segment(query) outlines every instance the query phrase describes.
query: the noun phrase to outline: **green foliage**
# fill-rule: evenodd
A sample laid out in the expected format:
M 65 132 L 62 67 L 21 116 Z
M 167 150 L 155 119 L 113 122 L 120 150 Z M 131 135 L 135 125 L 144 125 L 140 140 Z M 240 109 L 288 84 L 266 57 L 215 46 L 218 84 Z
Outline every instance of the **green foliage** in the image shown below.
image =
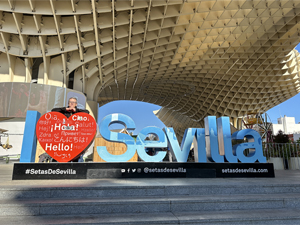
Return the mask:
M 291 157 L 300 157 L 300 145 L 297 143 L 288 143 L 284 144 L 270 143 L 265 143 L 263 144 L 264 154 L 267 158 L 267 159 L 271 157 L 279 157 L 283 158 L 288 159 Z
M 288 135 L 284 134 L 283 131 L 279 130 L 278 134 L 274 136 L 273 137 L 273 142 L 276 143 L 281 143 L 279 144 L 284 143 L 289 143 L 290 140 L 289 139 Z

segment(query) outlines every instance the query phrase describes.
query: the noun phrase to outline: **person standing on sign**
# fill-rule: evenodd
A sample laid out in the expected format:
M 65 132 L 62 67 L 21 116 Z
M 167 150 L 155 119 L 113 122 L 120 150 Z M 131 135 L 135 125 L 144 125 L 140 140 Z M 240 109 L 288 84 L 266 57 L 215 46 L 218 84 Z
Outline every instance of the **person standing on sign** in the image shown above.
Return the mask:
M 84 109 L 78 109 L 77 106 L 77 98 L 73 97 L 70 97 L 68 103 L 68 107 L 54 108 L 50 111 L 55 112 L 59 112 L 63 114 L 68 118 L 74 114 L 80 112 L 88 113 L 89 115 L 89 111 Z
M 84 109 L 78 109 L 77 106 L 77 98 L 75 97 L 70 97 L 68 101 L 68 107 L 54 108 L 50 111 L 54 112 L 58 112 L 63 114 L 68 118 L 74 114 L 79 112 L 88 113 L 89 115 L 89 111 Z M 85 151 L 83 151 L 83 153 L 78 157 L 71 161 L 74 162 L 83 162 L 83 156 Z

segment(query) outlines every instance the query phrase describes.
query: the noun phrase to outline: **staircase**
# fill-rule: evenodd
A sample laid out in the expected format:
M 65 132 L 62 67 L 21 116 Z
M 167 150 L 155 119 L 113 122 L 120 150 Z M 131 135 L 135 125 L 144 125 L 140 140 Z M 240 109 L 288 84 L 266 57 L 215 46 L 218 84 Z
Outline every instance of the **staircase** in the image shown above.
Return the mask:
M 0 224 L 110 224 L 118 225 L 129 224 L 273 224 L 300 224 L 300 187 L 298 183 L 286 184 L 274 183 L 268 184 L 273 178 L 260 178 L 266 181 L 257 183 L 250 179 L 214 179 L 210 180 L 209 184 L 199 184 L 199 179 L 179 179 L 184 185 L 172 184 L 175 179 L 170 179 L 168 185 L 155 185 L 155 178 L 152 185 L 145 186 L 142 179 L 140 186 L 126 185 L 121 186 L 110 184 L 107 179 L 105 184 L 92 187 L 50 187 L 44 188 L 0 187 Z M 189 186 L 184 182 L 189 181 Z

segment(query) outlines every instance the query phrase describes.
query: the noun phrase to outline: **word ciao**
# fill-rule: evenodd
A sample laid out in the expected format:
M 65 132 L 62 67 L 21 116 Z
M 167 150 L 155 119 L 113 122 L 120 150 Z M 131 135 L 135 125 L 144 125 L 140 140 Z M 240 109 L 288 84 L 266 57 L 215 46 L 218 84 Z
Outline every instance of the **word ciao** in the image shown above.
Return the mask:
M 262 145 L 262 140 L 258 132 L 251 129 L 240 130 L 231 135 L 229 117 L 221 117 L 217 119 L 215 116 L 209 116 L 204 119 L 205 124 L 205 128 L 190 128 L 186 129 L 180 146 L 173 128 L 164 128 L 163 130 L 157 127 L 147 127 L 142 129 L 135 140 L 129 135 L 121 133 L 111 132 L 108 127 L 114 123 L 118 123 L 124 125 L 127 130 L 132 130 L 136 129 L 134 121 L 129 116 L 122 114 L 112 114 L 103 118 L 100 125 L 100 132 L 103 138 L 108 141 L 113 142 L 125 143 L 127 146 L 127 151 L 121 155 L 114 155 L 108 152 L 106 146 L 97 146 L 97 152 L 101 158 L 108 162 L 125 162 L 131 159 L 136 152 L 143 161 L 150 162 L 159 162 L 163 160 L 166 155 L 167 151 L 159 151 L 156 155 L 151 156 L 146 153 L 145 148 L 164 148 L 168 147 L 175 158 L 177 162 L 187 162 L 188 156 L 193 142 L 194 144 L 194 154 L 195 162 L 214 162 L 221 163 L 226 162 L 235 163 L 239 162 L 246 163 L 252 163 L 257 162 L 265 163 L 267 159 L 263 156 Z M 243 140 L 247 138 L 248 142 L 243 143 L 232 146 L 232 140 Z M 157 136 L 158 141 L 146 140 L 146 137 L 150 134 Z M 243 152 L 248 149 L 249 153 L 247 156 Z
M 56 120 L 58 121 L 60 120 L 60 116 L 58 116 L 59 114 L 48 113 L 44 115 L 46 116 L 44 117 L 45 121 L 40 122 L 40 124 L 47 125 L 51 123 L 49 121 L 53 120 L 56 121 Z M 71 119 L 73 121 L 88 121 L 90 120 L 88 116 L 84 116 L 76 114 L 74 114 Z M 63 123 L 65 123 L 66 119 L 63 119 Z

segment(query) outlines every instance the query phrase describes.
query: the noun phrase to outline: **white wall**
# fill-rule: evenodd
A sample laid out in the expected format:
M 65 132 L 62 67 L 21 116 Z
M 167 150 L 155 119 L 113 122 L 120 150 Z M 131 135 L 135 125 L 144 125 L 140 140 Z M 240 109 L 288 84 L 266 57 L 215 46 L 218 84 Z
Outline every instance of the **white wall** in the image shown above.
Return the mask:
M 293 137 L 295 142 L 300 138 L 300 134 L 293 134 Z
M 283 124 L 272 124 L 272 126 L 273 134 L 276 135 L 278 134 L 279 130 L 284 131 Z
M 299 133 L 300 131 L 300 124 L 296 124 L 295 121 L 295 117 L 289 117 L 285 116 L 277 119 L 278 123 L 279 124 L 273 124 L 273 134 L 275 135 L 277 134 L 279 130 L 281 130 L 286 134 L 292 134 Z
M 8 130 L 9 131 L 5 132 L 9 134 L 9 144 L 13 146 L 11 149 L 4 150 L 1 146 L 0 149 L 0 156 L 5 155 L 9 155 L 20 154 L 21 152 L 23 138 L 25 123 L 25 118 L 14 118 L 9 120 L 1 121 L 0 124 L 0 128 Z M 6 144 L 7 137 L 1 137 L 1 140 L 2 144 Z

